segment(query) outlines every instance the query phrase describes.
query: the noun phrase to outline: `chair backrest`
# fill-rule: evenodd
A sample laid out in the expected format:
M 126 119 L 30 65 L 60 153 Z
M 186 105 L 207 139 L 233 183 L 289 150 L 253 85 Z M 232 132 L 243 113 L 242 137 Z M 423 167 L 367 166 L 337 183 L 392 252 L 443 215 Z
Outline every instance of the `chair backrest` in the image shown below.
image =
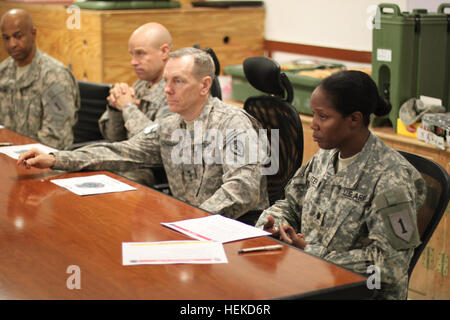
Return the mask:
M 421 209 L 417 213 L 417 222 L 421 244 L 414 250 L 414 254 L 410 263 L 408 274 L 410 276 L 420 256 L 434 232 L 440 221 L 448 205 L 450 188 L 449 177 L 448 173 L 438 164 L 432 160 L 425 158 L 421 156 L 403 151 L 399 151 L 421 174 L 426 182 L 427 188 L 427 194 L 425 202 Z
M 220 64 L 218 58 L 212 48 L 206 48 L 204 51 L 208 53 L 212 58 L 215 66 L 215 76 L 212 81 L 212 84 L 210 89 L 210 93 L 212 97 L 216 97 L 221 100 L 222 100 L 222 93 L 219 80 L 218 78 L 220 74 L 221 69 Z M 193 47 L 200 49 L 200 47 L 198 44 L 194 44 Z
M 98 83 L 78 80 L 77 82 L 80 90 L 81 106 L 78 112 L 78 120 L 73 129 L 74 133 L 74 144 L 78 143 L 98 140 L 102 140 L 103 137 L 99 129 L 98 122 L 99 119 L 106 109 L 107 101 L 106 99 L 112 86 L 111 84 Z
M 279 145 L 278 155 L 271 154 L 271 161 L 267 166 L 273 165 L 273 160 L 278 160 L 278 173 L 271 175 L 267 175 L 269 200 L 272 205 L 276 200 L 284 198 L 284 190 L 286 185 L 301 165 L 303 158 L 303 133 L 302 124 L 297 110 L 292 106 L 293 94 L 293 88 L 287 76 L 281 72 L 280 65 L 272 59 L 265 57 L 251 57 L 246 59 L 243 63 L 244 72 L 247 79 L 254 88 L 267 94 L 268 95 L 253 96 L 248 98 L 244 104 L 244 109 L 261 123 L 262 127 L 267 130 L 267 135 L 270 144 L 272 140 L 272 130 L 278 130 L 279 141 L 275 142 Z

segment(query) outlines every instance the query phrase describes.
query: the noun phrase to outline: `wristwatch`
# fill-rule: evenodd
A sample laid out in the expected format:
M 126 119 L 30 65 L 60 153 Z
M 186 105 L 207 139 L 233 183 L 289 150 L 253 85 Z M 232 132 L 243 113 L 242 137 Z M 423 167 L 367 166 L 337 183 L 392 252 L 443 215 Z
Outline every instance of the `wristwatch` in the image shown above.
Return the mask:
M 137 105 L 135 102 L 130 102 L 126 104 L 122 107 L 122 110 L 132 105 L 138 106 Z

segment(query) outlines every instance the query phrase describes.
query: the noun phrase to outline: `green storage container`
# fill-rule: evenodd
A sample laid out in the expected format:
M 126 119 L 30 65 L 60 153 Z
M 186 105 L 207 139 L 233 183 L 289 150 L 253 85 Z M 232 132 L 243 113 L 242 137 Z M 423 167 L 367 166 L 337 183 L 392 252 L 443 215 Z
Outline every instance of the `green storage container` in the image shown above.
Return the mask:
M 344 68 L 345 66 L 341 64 L 334 63 L 312 59 L 298 59 L 280 65 L 282 72 L 293 72 L 308 71 L 312 71 L 320 69 L 324 70 L 325 69 L 329 69 Z
M 245 76 L 242 65 L 232 65 L 230 66 L 226 66 L 223 71 L 225 75 L 230 75 L 232 78 L 231 89 L 232 87 L 232 99 L 235 101 L 244 102 L 248 97 L 263 94 L 262 92 L 252 87 L 248 82 Z
M 299 69 L 295 68 L 291 68 L 287 70 L 283 70 L 289 79 L 293 87 L 293 105 L 299 113 L 310 115 L 312 115 L 310 100 L 311 95 L 322 79 L 299 75 L 297 72 L 304 70 L 324 69 L 324 67 L 333 68 L 342 68 L 346 66 L 339 64 L 335 64 L 319 63 L 319 65 L 313 68 L 303 68 Z M 224 68 L 224 74 L 232 76 L 232 100 L 243 102 L 250 96 L 261 95 L 264 93 L 253 88 L 246 80 L 242 65 L 236 65 L 232 66 L 228 66 Z
M 445 87 L 446 91 L 445 92 L 443 104 L 447 109 L 447 111 L 450 111 L 450 10 L 447 10 L 446 19 L 447 17 L 447 34 L 446 57 L 446 63 L 447 65 L 445 69 L 446 71 Z M 445 14 L 445 9 L 449 9 L 450 7 L 450 3 L 442 3 L 439 7 L 437 11 L 437 12 L 441 14 Z
M 388 119 L 395 130 L 400 107 L 408 99 L 422 95 L 443 99 L 445 95 L 446 59 L 447 18 L 444 14 L 434 13 L 429 13 L 424 9 L 415 9 L 412 13 L 402 12 L 396 4 L 382 3 L 379 7 L 379 14 L 374 21 L 379 22 L 379 26 L 375 25 L 373 29 L 372 64 L 372 77 L 377 84 L 381 94 L 391 103 L 392 109 L 389 115 L 385 117 L 375 117 L 371 124 L 375 126 L 385 124 Z
M 311 108 L 310 101 L 311 95 L 315 88 L 318 86 L 322 79 L 305 76 L 298 75 L 294 73 L 286 73 L 293 87 L 294 95 L 292 104 L 296 109 L 300 113 L 309 115 L 313 115 Z

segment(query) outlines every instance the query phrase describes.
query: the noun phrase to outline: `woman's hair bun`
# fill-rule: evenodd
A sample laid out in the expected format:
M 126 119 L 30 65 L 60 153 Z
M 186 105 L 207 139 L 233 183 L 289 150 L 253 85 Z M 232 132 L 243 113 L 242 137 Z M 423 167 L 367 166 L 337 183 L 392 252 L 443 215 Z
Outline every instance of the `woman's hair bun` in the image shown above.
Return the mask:
M 389 103 L 379 95 L 378 94 L 377 104 L 375 110 L 372 112 L 377 116 L 383 116 L 389 114 L 392 108 L 391 104 Z

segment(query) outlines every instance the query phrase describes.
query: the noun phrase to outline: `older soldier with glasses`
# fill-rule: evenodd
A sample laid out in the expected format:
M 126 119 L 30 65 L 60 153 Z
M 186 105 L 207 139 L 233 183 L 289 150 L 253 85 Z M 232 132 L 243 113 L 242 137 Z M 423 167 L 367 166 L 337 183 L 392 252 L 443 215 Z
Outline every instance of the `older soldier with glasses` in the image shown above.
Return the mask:
M 92 145 L 70 152 L 60 152 L 48 155 L 36 150 L 31 150 L 20 157 L 17 163 L 26 167 L 49 168 L 74 171 L 83 170 L 123 170 L 135 167 L 145 167 L 151 164 L 162 163 L 167 173 L 170 188 L 173 196 L 210 212 L 236 218 L 251 210 L 262 210 L 268 206 L 266 178 L 263 174 L 263 157 L 254 157 L 251 153 L 265 154 L 262 149 L 268 143 L 254 143 L 260 125 L 242 109 L 226 104 L 220 100 L 210 96 L 210 88 L 214 74 L 214 64 L 210 56 L 201 50 L 193 48 L 185 48 L 171 53 L 164 72 L 165 88 L 168 103 L 172 114 L 149 126 L 128 141 Z
M 10 57 L 0 63 L 0 123 L 6 127 L 21 134 L 28 136 L 50 146 L 61 149 L 73 143 L 73 127 L 76 122 L 76 113 L 80 106 L 79 90 L 75 79 L 71 72 L 61 63 L 38 49 L 35 42 L 37 31 L 33 26 L 31 16 L 23 10 L 13 9 L 4 14 L 0 20 L 0 24 L 4 46 Z

